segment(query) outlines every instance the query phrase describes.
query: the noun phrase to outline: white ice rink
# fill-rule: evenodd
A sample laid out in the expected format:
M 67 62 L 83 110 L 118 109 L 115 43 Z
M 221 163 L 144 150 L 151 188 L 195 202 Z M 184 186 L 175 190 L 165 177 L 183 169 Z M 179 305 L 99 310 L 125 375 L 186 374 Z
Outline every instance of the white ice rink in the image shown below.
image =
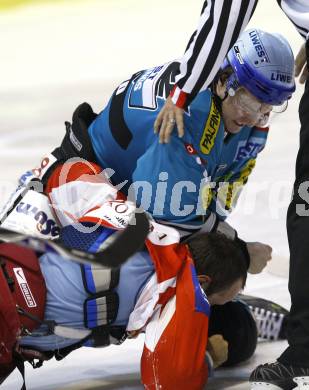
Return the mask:
M 0 203 L 16 184 L 16 179 L 23 171 L 36 166 L 42 156 L 58 144 L 64 132 L 63 121 L 70 120 L 73 111 L 80 102 L 88 101 L 97 112 L 101 110 L 115 86 L 134 72 L 181 56 L 187 42 L 197 23 L 202 1 L 190 2 L 179 0 L 149 2 L 141 0 L 69 0 L 43 5 L 31 5 L 0 13 L 0 168 Z M 297 110 L 303 87 L 298 85 L 296 94 L 287 111 L 274 117 L 267 147 L 260 157 L 256 168 L 239 202 L 239 206 L 230 221 L 238 230 L 240 236 L 248 241 L 261 241 L 273 245 L 274 259 L 268 270 L 261 275 L 249 278 L 247 292 L 272 299 L 289 308 L 289 295 L 287 290 L 288 250 L 285 226 L 285 216 L 291 193 L 298 142 L 299 124 Z M 121 346 L 97 350 L 83 349 L 75 352 L 60 363 L 53 361 L 45 363 L 43 368 L 35 371 L 29 366 L 26 373 L 28 388 L 40 390 L 55 389 L 141 389 L 139 378 L 139 360 L 143 342 L 142 337 L 136 341 L 127 341 Z M 285 342 L 261 343 L 254 358 L 247 363 L 231 370 L 218 370 L 215 378 L 209 382 L 208 389 L 249 389 L 247 379 L 252 369 L 259 363 L 274 360 L 286 346 Z M 256 13 L 249 25 L 272 31 L 280 32 L 288 38 L 296 55 L 302 40 L 274 1 L 260 0 Z M 20 376 L 15 372 L 3 385 L 3 389 L 15 390 L 21 387 Z

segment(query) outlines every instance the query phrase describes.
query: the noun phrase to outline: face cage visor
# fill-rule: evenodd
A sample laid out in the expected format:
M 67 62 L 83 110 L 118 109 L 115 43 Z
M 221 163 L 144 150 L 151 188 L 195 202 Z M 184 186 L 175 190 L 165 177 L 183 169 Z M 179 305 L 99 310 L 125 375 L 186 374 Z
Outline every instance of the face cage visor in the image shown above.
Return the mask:
M 288 103 L 286 100 L 281 106 L 273 106 L 269 104 L 262 102 L 258 99 L 250 92 L 244 87 L 240 86 L 235 86 L 235 82 L 233 86 L 227 86 L 227 92 L 236 108 L 242 111 L 244 115 L 258 126 L 263 127 L 267 125 L 271 112 L 278 113 L 284 112 L 287 109 Z

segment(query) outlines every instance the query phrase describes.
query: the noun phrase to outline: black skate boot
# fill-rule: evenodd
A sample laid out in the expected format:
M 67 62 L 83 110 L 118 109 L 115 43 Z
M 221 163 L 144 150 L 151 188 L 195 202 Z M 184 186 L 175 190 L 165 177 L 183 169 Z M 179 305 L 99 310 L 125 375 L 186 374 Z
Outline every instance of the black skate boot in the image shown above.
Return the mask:
M 282 340 L 286 339 L 286 334 L 287 322 L 289 311 L 277 304 L 271 301 L 261 298 L 245 295 L 241 294 L 237 297 L 248 305 L 256 321 L 257 328 L 258 332 L 258 337 L 269 340 Z
M 251 386 L 251 390 L 261 390 L 265 389 L 272 390 L 278 389 L 289 390 L 296 388 L 306 390 L 304 389 L 309 389 L 309 368 L 304 368 L 291 366 L 287 366 L 277 361 L 278 362 L 272 363 L 267 363 L 259 366 L 252 372 L 249 380 Z

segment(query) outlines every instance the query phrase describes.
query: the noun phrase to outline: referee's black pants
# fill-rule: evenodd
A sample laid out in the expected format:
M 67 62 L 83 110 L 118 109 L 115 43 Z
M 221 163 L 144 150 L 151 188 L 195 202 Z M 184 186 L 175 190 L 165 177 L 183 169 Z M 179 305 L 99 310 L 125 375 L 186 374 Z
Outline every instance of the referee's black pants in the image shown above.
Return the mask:
M 288 325 L 288 338 L 289 346 L 280 357 L 278 360 L 284 364 L 302 367 L 309 367 L 309 80 L 307 80 L 304 93 L 301 100 L 299 108 L 299 115 L 301 124 L 300 135 L 300 144 L 296 164 L 296 177 L 294 185 L 294 192 L 293 197 L 288 209 L 287 218 L 287 229 L 290 251 L 290 262 L 289 289 L 291 296 L 292 305 Z M 307 60 L 309 63 L 309 44 L 308 40 L 306 45 L 307 53 Z

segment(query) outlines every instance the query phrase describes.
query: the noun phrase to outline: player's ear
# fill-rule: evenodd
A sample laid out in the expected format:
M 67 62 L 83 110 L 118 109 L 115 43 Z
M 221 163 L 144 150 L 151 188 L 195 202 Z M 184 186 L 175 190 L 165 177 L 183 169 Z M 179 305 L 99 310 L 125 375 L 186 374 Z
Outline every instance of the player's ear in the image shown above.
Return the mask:
M 207 275 L 199 275 L 197 276 L 200 284 L 204 291 L 208 288 L 211 282 L 211 277 L 210 277 Z

